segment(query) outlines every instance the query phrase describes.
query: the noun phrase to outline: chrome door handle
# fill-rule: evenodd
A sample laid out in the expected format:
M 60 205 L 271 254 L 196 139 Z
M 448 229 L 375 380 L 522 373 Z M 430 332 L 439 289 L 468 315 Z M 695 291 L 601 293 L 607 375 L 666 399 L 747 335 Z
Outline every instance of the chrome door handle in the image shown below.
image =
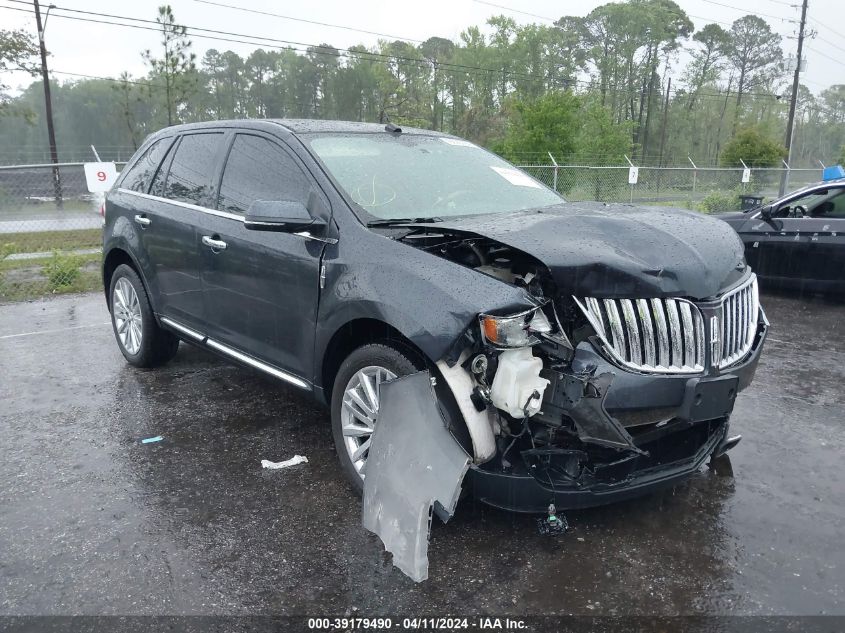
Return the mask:
M 148 226 L 151 224 L 151 220 L 143 215 L 135 215 L 134 218 L 135 222 L 142 226 Z
M 210 247 L 214 250 L 225 250 L 227 247 L 227 243 L 221 240 L 214 239 L 210 236 L 202 236 L 202 242 L 203 244 Z

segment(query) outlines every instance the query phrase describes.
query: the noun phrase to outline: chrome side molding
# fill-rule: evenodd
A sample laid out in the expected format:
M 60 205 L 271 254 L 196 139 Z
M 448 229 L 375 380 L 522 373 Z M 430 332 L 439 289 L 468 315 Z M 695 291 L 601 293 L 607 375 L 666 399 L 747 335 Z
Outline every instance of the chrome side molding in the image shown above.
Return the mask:
M 227 355 L 241 362 L 287 382 L 301 388 L 310 390 L 311 386 L 303 380 L 290 374 L 265 363 L 211 339 L 207 339 L 206 343 L 208 347 Z
M 174 321 L 167 317 L 162 316 L 160 319 L 161 323 L 197 341 L 202 342 L 206 340 L 206 336 L 194 330 Z
M 188 337 L 236 360 L 300 388 L 310 390 L 312 389 L 311 385 L 305 381 L 291 374 L 270 365 L 230 347 L 209 338 L 205 335 L 181 324 L 170 318 L 162 316 L 158 318 L 162 324 Z

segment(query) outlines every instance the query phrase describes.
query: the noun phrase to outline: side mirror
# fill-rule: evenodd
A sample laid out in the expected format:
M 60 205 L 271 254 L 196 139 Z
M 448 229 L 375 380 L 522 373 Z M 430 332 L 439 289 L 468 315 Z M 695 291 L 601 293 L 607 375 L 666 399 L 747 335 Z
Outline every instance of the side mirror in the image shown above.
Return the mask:
M 766 205 L 761 208 L 760 212 L 763 219 L 767 221 L 771 221 L 773 216 L 773 207 L 770 205 Z
M 246 229 L 255 230 L 286 232 L 296 232 L 323 226 L 324 222 L 311 216 L 304 204 L 292 201 L 263 201 L 259 200 L 251 204 L 244 219 L 244 225 Z

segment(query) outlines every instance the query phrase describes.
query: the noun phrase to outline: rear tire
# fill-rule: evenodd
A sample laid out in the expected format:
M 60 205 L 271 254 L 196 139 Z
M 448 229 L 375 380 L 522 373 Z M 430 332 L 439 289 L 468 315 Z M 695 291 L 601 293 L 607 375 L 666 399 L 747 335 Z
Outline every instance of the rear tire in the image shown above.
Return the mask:
M 109 307 L 115 337 L 121 352 L 130 364 L 137 367 L 148 368 L 161 365 L 171 360 L 178 350 L 179 340 L 174 334 L 159 327 L 154 315 L 144 286 L 136 272 L 128 265 L 122 264 L 115 269 L 112 276 L 109 289 Z

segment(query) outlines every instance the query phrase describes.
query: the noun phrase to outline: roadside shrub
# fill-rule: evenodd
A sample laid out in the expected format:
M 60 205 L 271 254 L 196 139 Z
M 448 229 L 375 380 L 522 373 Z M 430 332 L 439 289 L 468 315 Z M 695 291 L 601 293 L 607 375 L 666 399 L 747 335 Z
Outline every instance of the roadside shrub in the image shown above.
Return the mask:
M 727 211 L 740 211 L 741 203 L 739 194 L 735 192 L 713 192 L 704 197 L 698 205 L 699 210 L 708 213 L 713 213 Z
M 78 262 L 74 257 L 64 256 L 54 251 L 52 260 L 45 264 L 43 270 L 48 279 L 50 289 L 53 291 L 71 286 L 79 277 L 81 273 Z

